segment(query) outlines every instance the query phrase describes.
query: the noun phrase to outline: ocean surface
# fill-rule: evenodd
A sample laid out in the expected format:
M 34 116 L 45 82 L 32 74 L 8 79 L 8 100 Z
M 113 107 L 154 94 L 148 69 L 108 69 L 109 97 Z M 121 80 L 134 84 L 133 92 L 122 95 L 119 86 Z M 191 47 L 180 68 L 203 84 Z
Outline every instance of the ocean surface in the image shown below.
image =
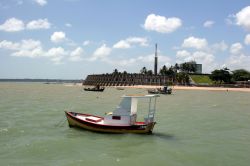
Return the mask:
M 123 94 L 145 94 L 148 92 L 143 89 L 133 89 L 117 90 L 114 88 L 106 88 L 103 93 L 93 92 L 84 92 L 80 86 L 66 86 L 62 84 L 22 83 L 0 83 L 0 165 L 3 166 L 27 166 L 32 165 L 57 166 L 81 166 L 113 166 L 111 165 L 126 166 L 132 165 L 155 166 L 249 166 L 250 162 L 250 93 L 240 92 L 191 91 L 179 90 L 173 91 L 173 95 L 163 95 L 157 100 L 156 125 L 152 135 L 124 134 L 102 134 L 68 127 L 64 112 L 66 110 L 101 115 L 107 112 L 114 110 L 119 103 Z M 147 103 L 144 100 L 139 106 L 139 113 L 143 113 Z

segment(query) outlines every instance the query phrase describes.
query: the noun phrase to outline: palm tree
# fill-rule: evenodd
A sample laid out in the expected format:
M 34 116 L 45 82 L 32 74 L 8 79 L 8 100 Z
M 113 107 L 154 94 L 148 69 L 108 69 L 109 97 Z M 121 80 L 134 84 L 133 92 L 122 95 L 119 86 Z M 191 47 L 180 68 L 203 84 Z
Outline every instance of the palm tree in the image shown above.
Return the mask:
M 167 67 L 164 65 L 160 70 L 160 74 L 163 75 L 167 75 L 167 71 L 168 71 Z
M 116 75 L 119 73 L 117 69 L 114 69 L 113 73 L 111 74 Z
M 141 75 L 142 74 L 147 74 L 147 70 L 145 66 L 140 70 Z
M 147 75 L 153 75 L 153 71 L 152 70 L 148 70 L 147 73 Z
M 181 73 L 177 73 L 176 76 L 177 82 L 184 85 L 185 83 L 185 85 L 188 84 L 189 84 L 189 75 L 188 74 L 184 72 L 179 72 Z
M 180 68 L 179 64 L 177 63 L 176 63 L 173 69 L 174 69 L 174 72 L 177 73 Z

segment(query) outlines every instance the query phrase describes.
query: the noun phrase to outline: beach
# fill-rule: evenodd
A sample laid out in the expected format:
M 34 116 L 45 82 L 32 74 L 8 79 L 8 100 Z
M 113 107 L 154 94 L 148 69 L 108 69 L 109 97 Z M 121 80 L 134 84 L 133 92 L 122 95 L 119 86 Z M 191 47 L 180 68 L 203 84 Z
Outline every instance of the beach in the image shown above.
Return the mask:
M 219 87 L 204 87 L 188 86 L 169 86 L 174 90 L 197 90 L 214 91 L 223 91 L 230 92 L 228 91 L 243 92 L 250 92 L 250 88 L 235 88 Z M 147 85 L 136 85 L 134 86 L 107 86 L 110 87 L 118 88 L 116 87 L 128 88 L 145 89 L 152 89 L 159 88 L 163 88 L 163 86 Z M 82 84 L 75 84 L 75 86 L 82 86 Z M 73 84 L 71 85 L 67 84 L 64 86 L 74 86 Z

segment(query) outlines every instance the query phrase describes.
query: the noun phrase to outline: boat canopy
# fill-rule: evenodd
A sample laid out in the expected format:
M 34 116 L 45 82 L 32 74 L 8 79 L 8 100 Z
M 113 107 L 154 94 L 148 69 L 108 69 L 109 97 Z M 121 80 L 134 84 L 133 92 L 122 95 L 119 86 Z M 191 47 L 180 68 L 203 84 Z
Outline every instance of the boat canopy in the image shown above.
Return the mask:
M 137 113 L 137 107 L 138 99 L 143 98 L 148 98 L 149 100 L 149 114 L 153 115 L 152 119 L 154 116 L 155 108 L 156 98 L 157 97 L 159 97 L 159 95 L 151 94 L 153 95 L 137 95 L 131 94 L 133 95 L 125 95 L 121 97 L 123 98 L 121 102 L 117 107 L 115 111 L 113 111 L 113 115 L 125 115 L 129 116 L 136 115 Z M 152 104 L 151 101 L 154 101 Z M 151 100 L 154 98 L 155 100 Z
M 161 97 L 159 95 L 155 94 L 141 95 L 143 94 L 131 94 L 127 95 L 124 95 L 121 97 L 126 98 L 148 98 Z

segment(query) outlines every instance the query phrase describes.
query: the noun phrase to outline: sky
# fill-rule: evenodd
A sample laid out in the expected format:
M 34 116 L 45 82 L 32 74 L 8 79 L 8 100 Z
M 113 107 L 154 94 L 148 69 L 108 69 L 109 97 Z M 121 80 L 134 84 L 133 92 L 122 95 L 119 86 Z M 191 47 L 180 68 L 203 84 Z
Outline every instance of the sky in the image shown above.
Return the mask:
M 232 70 L 244 68 L 250 71 L 250 0 L 223 0 L 213 1 L 191 0 L 98 0 L 0 0 L 0 78 L 28 78 L 59 79 L 83 79 L 89 74 L 111 73 L 115 68 L 122 72 L 137 73 L 144 66 L 149 70 L 154 68 L 154 59 L 155 43 L 158 43 L 158 53 L 159 67 L 165 65 L 169 67 L 177 63 L 193 61 L 203 64 L 203 73 L 209 73 L 214 70 L 226 67 Z

